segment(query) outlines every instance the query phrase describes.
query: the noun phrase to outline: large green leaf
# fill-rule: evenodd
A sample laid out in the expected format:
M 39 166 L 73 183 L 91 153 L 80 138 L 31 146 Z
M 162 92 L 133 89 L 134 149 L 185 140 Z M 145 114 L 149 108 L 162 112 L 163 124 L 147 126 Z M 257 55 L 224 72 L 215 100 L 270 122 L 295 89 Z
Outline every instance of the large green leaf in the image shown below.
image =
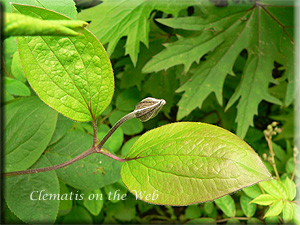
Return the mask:
M 35 18 L 28 16 L 15 13 L 5 13 L 5 22 L 4 31 L 5 37 L 14 36 L 40 36 L 38 35 L 45 36 L 74 36 L 78 35 L 82 32 L 83 28 L 87 26 L 87 23 L 83 21 L 67 20 L 46 20 Z
M 40 7 L 60 13 L 72 19 L 76 19 L 77 12 L 75 4 L 76 3 L 72 0 L 63 0 L 65 1 L 57 0 L 50 0 L 52 1 L 46 0 L 1 0 L 5 7 L 5 12 L 12 12 L 11 2 L 12 3 L 26 4 L 28 5 Z
M 4 123 L 5 134 L 4 141 L 5 150 L 3 156 L 4 156 L 5 164 L 4 170 L 7 172 L 27 169 L 35 163 L 44 151 L 52 136 L 55 128 L 57 117 L 57 113 L 41 101 L 36 97 L 29 97 L 18 99 L 9 104 L 5 105 L 4 110 L 5 114 Z
M 280 100 L 271 95 L 268 91 L 269 83 L 275 82 L 272 76 L 272 71 L 274 67 L 274 62 L 278 55 L 282 55 L 283 59 L 281 63 L 286 67 L 286 75 L 289 80 L 286 104 L 290 104 L 293 98 L 293 50 L 295 48 L 292 36 L 281 22 L 284 21 L 286 26 L 293 26 L 293 7 L 290 6 L 280 7 L 280 10 L 275 10 L 277 6 L 258 4 L 254 5 L 240 4 L 234 6 L 222 7 L 213 7 L 210 2 L 202 9 L 204 14 L 200 16 L 164 19 L 157 20 L 163 24 L 175 28 L 195 31 L 199 32 L 197 35 L 180 37 L 178 41 L 164 45 L 167 48 L 155 56 L 146 64 L 143 70 L 145 72 L 159 71 L 180 64 L 184 64 L 186 72 L 193 62 L 198 62 L 205 54 L 205 60 L 201 61 L 197 67 L 193 72 L 194 75 L 182 86 L 176 91 L 184 93 L 178 104 L 179 108 L 177 119 L 181 119 L 197 107 L 202 107 L 202 103 L 211 93 L 215 93 L 218 101 L 222 106 L 223 101 L 222 92 L 225 78 L 228 74 L 234 75 L 232 68 L 239 54 L 246 48 L 248 55 L 247 62 L 239 85 L 227 105 L 227 109 L 237 101 L 238 114 L 236 119 L 238 124 L 237 133 L 240 137 L 244 138 L 249 126 L 253 125 L 253 117 L 257 112 L 257 108 L 260 102 L 264 100 L 277 104 L 282 104 Z M 290 13 L 282 14 L 277 14 L 281 9 Z
M 85 29 L 80 36 L 72 37 L 53 37 L 49 36 L 41 37 L 17 37 L 20 56 L 24 69 L 25 73 L 30 84 L 35 91 L 44 102 L 67 117 L 79 121 L 89 121 L 98 117 L 110 103 L 114 89 L 114 80 L 111 65 L 108 57 L 101 43 L 89 31 Z M 68 18 L 54 12 L 40 8 L 14 4 L 14 12 L 17 12 L 46 20 L 68 20 Z
M 8 206 L 11 211 L 18 217 L 25 222 L 30 224 L 39 223 L 45 223 L 50 224 L 55 222 L 56 216 L 58 211 L 59 203 L 58 195 L 59 193 L 59 184 L 57 176 L 54 171 L 49 171 L 44 173 L 32 174 L 11 177 L 5 178 L 4 183 L 4 196 Z M 43 156 L 33 165 L 32 169 L 33 168 L 38 168 L 46 166 L 51 166 L 50 162 Z
M 140 50 L 140 42 L 142 42 L 148 47 L 149 21 L 149 16 L 153 10 L 160 10 L 168 14 L 172 14 L 176 16 L 180 10 L 184 9 L 194 4 L 195 0 L 188 0 L 184 1 L 176 0 L 168 0 L 162 1 L 150 0 L 146 1 L 142 0 L 104 0 L 102 4 L 82 11 L 78 16 L 79 19 L 91 21 L 90 29 L 100 40 L 104 44 L 109 43 L 107 51 L 110 55 L 114 50 L 118 42 L 123 36 L 127 36 L 126 49 L 126 54 L 129 54 L 135 66 L 137 61 L 137 56 Z
M 105 156 L 101 154 L 94 154 L 83 158 L 83 159 L 64 168 L 56 170 L 58 177 L 65 183 L 76 188 L 83 190 L 94 190 L 115 182 L 120 179 L 120 163 Z M 59 141 L 50 147 L 47 151 L 45 155 L 53 165 L 60 164 L 74 158 L 91 147 L 93 139 L 90 135 L 82 132 L 73 131 L 68 133 Z
M 156 204 L 179 205 L 186 205 L 213 200 L 240 189 L 270 178 L 271 176 L 266 168 L 252 148 L 235 135 L 219 127 L 203 123 L 183 122 L 166 125 L 148 132 L 141 136 L 132 147 L 121 169 L 121 176 L 124 183 L 131 192 L 139 198 L 147 202 Z

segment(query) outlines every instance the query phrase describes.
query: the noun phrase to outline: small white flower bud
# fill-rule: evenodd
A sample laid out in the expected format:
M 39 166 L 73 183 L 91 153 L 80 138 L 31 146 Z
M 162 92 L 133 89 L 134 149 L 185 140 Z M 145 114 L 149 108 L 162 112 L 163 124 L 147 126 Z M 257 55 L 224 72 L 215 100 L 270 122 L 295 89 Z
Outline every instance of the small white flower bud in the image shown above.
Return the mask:
M 157 99 L 149 97 L 144 99 L 136 105 L 136 107 L 134 111 L 136 118 L 138 118 L 140 121 L 145 122 L 155 117 L 161 109 L 166 103 L 166 101 L 162 99 Z

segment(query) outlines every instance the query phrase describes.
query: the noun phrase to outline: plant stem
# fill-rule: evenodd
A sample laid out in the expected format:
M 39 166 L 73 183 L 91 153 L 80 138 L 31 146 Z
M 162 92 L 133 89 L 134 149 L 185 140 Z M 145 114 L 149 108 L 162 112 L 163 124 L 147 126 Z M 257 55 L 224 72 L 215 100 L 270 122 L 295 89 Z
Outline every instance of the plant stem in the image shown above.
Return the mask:
M 272 143 L 272 136 L 266 136 L 265 134 L 265 138 L 268 144 L 268 146 L 270 151 L 271 161 L 272 159 L 271 163 L 273 167 L 276 177 L 280 180 L 280 177 L 277 170 L 274 155 L 275 157 L 275 154 L 273 150 Z
M 85 157 L 94 153 L 96 153 L 95 149 L 93 147 L 89 149 L 76 157 L 68 161 L 61 164 L 56 165 L 48 167 L 33 169 L 19 171 L 4 173 L 1 174 L 2 177 L 9 177 L 18 175 L 31 174 L 43 172 L 59 169 L 63 167 L 65 167 L 76 162 L 81 159 L 85 158 Z
M 135 117 L 135 112 L 132 112 L 128 114 L 123 117 L 110 129 L 106 135 L 101 141 L 97 147 L 99 149 L 97 150 L 102 149 L 102 148 L 104 144 L 107 140 L 115 131 L 118 127 L 119 127 L 125 122 L 130 119 Z M 103 154 L 101 151 L 103 150 L 101 150 L 99 151 Z
M 1 174 L 1 177 L 7 177 L 19 175 L 30 174 L 44 172 L 59 169 L 65 167 L 78 161 L 93 153 L 100 153 L 120 162 L 127 161 L 131 159 L 126 159 L 120 158 L 108 152 L 105 152 L 101 149 L 107 140 L 115 131 L 119 127 L 125 122 L 130 119 L 135 117 L 139 118 L 143 122 L 144 122 L 156 116 L 158 112 L 165 103 L 165 100 L 160 100 L 152 98 L 146 98 L 140 102 L 137 106 L 138 109 L 126 115 L 119 120 L 108 132 L 105 136 L 100 142 L 97 147 L 97 124 L 94 118 L 92 122 L 94 135 L 93 136 L 93 146 L 89 149 L 76 157 L 64 163 L 48 167 L 11 172 Z
M 120 119 L 109 131 L 106 135 L 101 141 L 99 145 L 97 147 L 97 127 L 96 122 L 94 119 L 92 123 L 93 125 L 94 134 L 93 147 L 84 152 L 76 157 L 68 161 L 61 164 L 56 165 L 48 167 L 33 169 L 19 171 L 4 173 L 1 174 L 1 177 L 7 177 L 19 175 L 30 174 L 38 173 L 43 172 L 59 169 L 70 165 L 82 159 L 91 154 L 96 153 L 100 153 L 120 162 L 128 161 L 125 159 L 123 159 L 116 156 L 110 153 L 105 152 L 101 149 L 107 140 L 115 131 L 115 130 L 125 122 L 130 119 L 135 117 L 135 113 L 131 112 Z

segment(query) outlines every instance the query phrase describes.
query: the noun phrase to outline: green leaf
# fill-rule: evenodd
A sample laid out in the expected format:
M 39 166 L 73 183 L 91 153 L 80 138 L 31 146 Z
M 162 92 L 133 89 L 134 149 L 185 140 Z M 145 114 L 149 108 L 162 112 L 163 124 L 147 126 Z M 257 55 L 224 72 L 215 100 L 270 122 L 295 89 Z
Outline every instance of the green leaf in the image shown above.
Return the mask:
M 59 184 L 58 179 L 54 171 L 49 171 L 44 173 L 32 174 L 17 176 L 5 178 L 4 183 L 5 187 L 4 196 L 10 210 L 19 218 L 25 222 L 30 224 L 39 223 L 45 223 L 50 224 L 55 222 L 56 217 L 58 210 L 59 205 L 59 201 L 57 198 L 57 194 L 59 194 Z M 51 166 L 50 162 L 43 156 L 31 167 L 36 168 L 47 166 Z
M 293 211 L 294 219 L 294 221 L 299 224 L 300 220 L 300 208 L 298 204 L 294 203 L 292 203 L 294 213 Z
M 78 189 L 85 190 L 94 190 L 115 182 L 120 179 L 120 163 L 105 156 L 101 154 L 95 154 L 86 157 L 77 162 L 70 165 L 64 168 L 56 170 L 56 172 L 60 180 L 69 185 Z M 59 141 L 47 149 L 46 156 L 53 165 L 59 164 L 67 161 L 74 158 L 91 147 L 92 143 L 92 137 L 86 133 L 73 131 L 68 133 Z
M 15 37 L 8 37 L 10 38 L 6 38 L 3 42 L 3 46 L 5 46 L 3 50 L 4 61 L 3 64 L 5 65 L 4 72 L 6 75 L 10 74 L 11 67 L 14 54 L 17 50 L 17 46 Z
M 223 197 L 215 200 L 216 205 L 220 208 L 227 217 L 234 217 L 236 213 L 236 210 L 234 201 L 230 195 L 227 195 Z
M 200 32 L 195 35 L 180 37 L 178 41 L 165 45 L 167 48 L 155 56 L 145 66 L 144 71 L 149 72 L 162 70 L 178 64 L 184 64 L 186 72 L 193 62 L 198 62 L 205 54 L 205 59 L 201 61 L 194 71 L 192 78 L 176 91 L 184 93 L 178 104 L 179 108 L 177 119 L 180 120 L 197 107 L 201 107 L 204 100 L 213 92 L 221 106 L 223 101 L 222 92 L 224 81 L 228 74 L 234 75 L 232 68 L 239 54 L 246 48 L 248 55 L 247 62 L 239 85 L 227 105 L 227 110 L 238 100 L 238 113 L 236 121 L 238 122 L 237 133 L 240 137 L 244 138 L 247 132 L 249 126 L 253 126 L 253 117 L 257 112 L 258 105 L 262 100 L 281 105 L 281 101 L 268 93 L 269 82 L 276 83 L 272 77 L 272 72 L 277 54 L 283 54 L 285 58 L 284 66 L 287 65 L 290 69 L 293 64 L 292 55 L 295 47 L 291 35 L 288 36 L 280 21 L 285 19 L 285 16 L 279 15 L 274 16 L 269 12 L 275 8 L 271 4 L 263 8 L 259 4 L 252 7 L 248 4 L 243 5 L 239 4 L 234 7 L 213 7 L 209 5 L 206 6 L 203 15 L 196 17 L 191 17 L 160 19 L 157 21 L 173 28 L 197 31 Z M 293 19 L 289 19 L 289 26 L 293 26 Z M 283 33 L 279 37 L 277 33 Z M 292 75 L 288 79 L 292 80 Z M 283 6 L 282 9 L 288 8 Z
M 233 134 L 219 127 L 203 123 L 184 122 L 170 124 L 157 128 L 146 133 L 139 138 L 132 147 L 127 157 L 127 161 L 123 163 L 121 171 L 121 176 L 124 183 L 131 192 L 143 201 L 156 204 L 181 205 L 186 205 L 213 200 L 235 191 L 263 180 L 269 179 L 271 176 L 256 153 L 243 141 Z
M 191 0 L 187 1 L 173 0 L 168 0 L 161 2 L 153 0 L 146 1 L 136 0 L 104 0 L 103 3 L 85 10 L 79 13 L 78 18 L 87 21 L 92 21 L 89 28 L 100 40 L 104 44 L 109 43 L 107 50 L 109 55 L 113 52 L 118 42 L 122 37 L 127 36 L 125 55 L 129 54 L 130 58 L 135 66 L 137 61 L 137 56 L 140 50 L 140 42 L 144 43 L 148 48 L 148 36 L 150 27 L 149 26 L 149 16 L 153 10 L 160 10 L 168 14 L 176 15 L 179 11 L 195 4 L 195 1 Z
M 126 135 L 131 135 L 140 133 L 143 129 L 143 124 L 139 119 L 135 118 L 134 118 L 127 121 L 121 125 L 121 128 Z M 128 112 L 125 112 L 117 110 L 110 115 L 109 120 L 109 121 L 112 126 L 120 119 L 124 116 L 128 114 Z
M 119 201 L 116 203 L 110 204 L 107 209 L 107 217 L 112 216 L 119 220 L 124 221 L 130 221 L 134 219 L 136 215 L 136 210 L 135 206 L 137 202 L 136 201 L 131 195 L 132 198 L 129 198 L 125 201 Z
M 148 93 L 153 97 L 158 99 L 162 99 L 166 100 L 167 104 L 162 108 L 162 111 L 168 113 L 170 112 L 172 106 L 175 105 L 175 101 L 174 97 L 175 95 L 175 91 L 179 86 L 179 81 L 176 77 L 178 69 L 177 67 L 164 71 L 162 71 L 151 75 L 149 79 L 144 82 L 143 88 L 143 92 Z
M 249 196 L 249 197 L 253 199 L 257 197 L 262 194 L 262 192 L 258 185 L 257 184 L 252 186 L 251 186 L 244 188 L 243 187 L 243 192 Z
M 288 200 L 293 201 L 296 196 L 296 186 L 294 182 L 288 177 L 285 179 L 285 183 L 284 184 L 286 188 L 288 197 Z
M 256 210 L 256 205 L 252 203 L 250 203 L 251 199 L 252 198 L 247 197 L 247 195 L 243 194 L 240 199 L 240 201 L 241 207 L 244 213 L 247 217 L 252 217 L 254 214 Z
M 144 66 L 151 58 L 153 56 L 158 52 L 162 50 L 162 44 L 165 39 L 163 36 L 157 40 L 153 40 L 149 43 L 149 47 L 148 49 L 145 45 L 141 45 L 141 50 L 138 56 L 138 59 L 136 67 L 131 63 L 126 63 L 125 65 L 124 72 L 122 72 L 122 77 L 120 86 L 123 90 L 123 88 L 127 88 L 135 86 L 140 90 L 141 90 L 141 84 L 144 79 L 146 74 L 142 73 L 142 69 Z
M 124 156 L 128 156 L 127 155 L 129 152 L 133 144 L 138 140 L 140 136 L 136 136 L 127 141 L 126 142 L 123 146 L 121 150 L 121 154 Z
M 272 195 L 267 194 L 263 194 L 259 196 L 252 200 L 251 203 L 255 203 L 261 205 L 269 205 L 273 203 L 279 199 L 277 198 Z
M 200 208 L 196 205 L 192 205 L 188 206 L 185 210 L 185 215 L 187 219 L 192 219 L 199 218 L 201 216 L 201 212 Z
M 84 29 L 81 35 L 76 37 L 17 37 L 20 56 L 26 76 L 31 86 L 43 101 L 54 109 L 71 119 L 79 121 L 89 121 L 98 117 L 110 103 L 113 93 L 114 81 L 113 74 L 110 62 L 102 45 L 89 30 Z M 45 20 L 52 19 L 64 20 L 69 21 L 66 17 L 51 11 L 40 8 L 14 4 L 15 10 L 26 15 L 34 15 Z
M 122 91 L 117 97 L 116 103 L 116 107 L 120 110 L 125 111 L 132 111 L 134 110 L 136 105 L 141 101 L 140 93 L 136 87 Z
M 285 201 L 283 207 L 283 219 L 285 223 L 287 223 L 293 219 L 293 214 L 294 212 L 292 203 Z
M 279 200 L 277 201 L 271 205 L 268 211 L 266 212 L 264 217 L 271 217 L 279 215 L 282 212 L 283 208 L 283 201 L 281 200 Z
M 95 216 L 99 215 L 100 212 L 103 206 L 103 195 L 100 189 L 95 189 L 97 190 L 90 191 L 86 191 L 82 192 L 84 196 L 83 203 L 83 204 L 85 207 L 91 214 Z
M 30 90 L 25 84 L 18 80 L 7 77 L 4 77 L 4 87 L 8 92 L 9 93 L 16 96 L 30 96 L 31 93 Z
M 5 37 L 14 36 L 75 36 L 80 35 L 81 31 L 89 24 L 83 21 L 71 20 L 47 20 L 39 19 L 24 15 L 16 13 L 5 13 L 5 20 L 4 29 Z
M 84 224 L 93 224 L 93 220 L 91 216 L 85 208 L 81 206 L 76 206 L 74 207 L 73 207 L 71 212 L 63 218 L 63 224 L 75 224 L 79 223 Z
M 59 193 L 61 197 L 60 196 L 59 206 L 59 210 L 58 214 L 59 216 L 63 216 L 67 214 L 71 211 L 72 207 L 72 202 L 73 204 L 71 197 L 70 198 L 71 194 L 69 191 L 67 187 L 64 183 L 60 182 L 59 183 L 60 191 Z
M 48 144 L 54 132 L 57 118 L 57 113 L 41 101 L 36 97 L 19 98 L 4 106 L 5 117 L 4 118 L 4 127 L 5 131 L 4 142 L 5 150 L 3 156 L 5 160 L 5 165 L 4 170 L 7 172 L 22 170 L 26 169 L 33 165 L 36 162 L 43 152 Z
M 58 114 L 56 125 L 56 127 L 50 142 L 49 141 L 49 145 L 56 143 L 59 140 L 67 133 L 67 131 L 71 129 L 73 125 L 73 121 L 72 121 L 69 119 L 60 114 Z
M 28 80 L 27 79 L 24 72 L 22 65 L 20 60 L 19 53 L 20 52 L 16 51 L 13 56 L 11 68 L 11 71 L 15 79 L 16 79 L 24 83 Z
M 270 181 L 266 181 L 259 183 L 259 184 L 266 192 L 278 199 L 284 198 L 282 199 L 287 199 L 287 192 L 286 187 L 280 182 L 282 181 L 276 180 L 268 180 Z
M 5 12 L 12 12 L 12 11 L 11 3 L 18 3 L 23 4 L 40 7 L 60 13 L 72 19 L 76 19 L 77 12 L 75 4 L 76 3 L 72 0 L 63 0 L 65 1 L 57 0 L 50 0 L 52 1 L 44 0 L 38 0 L 40 1 L 32 0 L 5 0 L 1 2 L 4 4 L 5 8 Z
M 104 188 L 105 192 L 108 197 L 108 200 L 114 203 L 115 203 L 121 200 L 123 201 L 126 200 L 127 196 L 127 190 L 125 186 L 120 182 L 116 182 L 116 183 L 109 185 L 105 186 Z

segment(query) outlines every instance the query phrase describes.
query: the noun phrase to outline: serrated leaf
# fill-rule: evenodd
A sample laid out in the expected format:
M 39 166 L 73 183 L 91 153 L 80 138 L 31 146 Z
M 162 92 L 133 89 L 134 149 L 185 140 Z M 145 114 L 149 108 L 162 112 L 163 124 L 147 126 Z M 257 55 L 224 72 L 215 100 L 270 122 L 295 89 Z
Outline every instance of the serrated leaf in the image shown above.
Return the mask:
M 135 66 L 137 61 L 137 56 L 140 50 L 140 42 L 141 42 L 148 46 L 149 22 L 148 18 L 153 10 L 159 10 L 176 15 L 181 10 L 196 3 L 192 0 L 187 1 L 173 0 L 168 0 L 161 2 L 153 0 L 146 1 L 140 0 L 112 0 L 108 1 L 106 0 L 101 4 L 82 11 L 78 16 L 79 19 L 88 21 L 92 21 L 89 28 L 100 40 L 104 44 L 109 43 L 107 50 L 109 55 L 113 52 L 118 42 L 123 36 L 127 36 L 126 46 L 126 50 L 125 54 L 129 54 L 130 58 Z
M 283 207 L 283 219 L 285 223 L 287 223 L 293 219 L 293 214 L 294 212 L 292 203 L 291 203 L 287 201 L 285 201 Z
M 56 172 L 60 180 L 69 185 L 78 189 L 85 190 L 94 190 L 115 182 L 120 179 L 120 163 L 105 156 L 101 154 L 95 154 L 86 157 L 77 162 L 70 165 L 66 167 L 56 170 Z M 61 164 L 69 160 L 74 158 L 91 147 L 92 143 L 92 136 L 82 132 L 78 132 L 74 131 L 68 133 L 59 141 L 53 145 L 47 150 L 45 155 L 53 165 Z
M 75 36 L 80 35 L 81 31 L 88 25 L 85 21 L 65 20 L 46 20 L 35 18 L 28 16 L 16 13 L 5 13 L 5 20 L 4 29 L 5 37 L 16 36 Z
M 136 67 L 131 63 L 126 63 L 125 66 L 123 74 L 122 72 L 122 77 L 120 86 L 122 89 L 125 88 L 129 88 L 135 86 L 140 90 L 141 90 L 141 86 L 142 82 L 145 78 L 146 74 L 142 73 L 142 69 L 147 62 L 152 56 L 158 52 L 163 49 L 162 43 L 166 39 L 162 38 L 157 39 L 159 40 L 151 40 L 148 49 L 145 45 L 141 45 L 141 50 L 138 56 L 138 59 Z
M 16 96 L 30 96 L 31 93 L 30 90 L 25 84 L 18 80 L 7 77 L 4 77 L 4 87 L 8 92 L 9 93 Z
M 23 221 L 30 224 L 39 223 L 45 223 L 49 224 L 54 223 L 57 215 L 59 204 L 59 199 L 54 199 L 54 195 L 59 194 L 59 182 L 57 177 L 55 171 L 47 171 L 49 172 L 34 174 L 30 174 L 5 178 L 4 183 L 5 186 L 4 197 L 11 211 L 19 218 Z M 43 155 L 31 168 L 38 168 L 47 166 L 51 166 L 51 164 Z
M 113 74 L 110 62 L 102 45 L 90 32 L 84 29 L 81 35 L 76 37 L 17 37 L 20 56 L 27 78 L 31 86 L 43 101 L 62 114 L 71 119 L 79 121 L 89 121 L 98 117 L 110 103 L 114 89 L 114 81 Z M 51 19 L 68 20 L 68 18 L 54 12 L 40 8 L 14 4 L 15 10 L 25 15 L 36 15 L 37 18 L 41 18 L 46 20 Z
M 4 107 L 5 116 L 4 121 L 4 127 L 5 131 L 4 142 L 5 150 L 3 155 L 5 163 L 4 171 L 7 172 L 22 170 L 26 169 L 33 165 L 36 162 L 43 152 L 48 144 L 54 132 L 57 118 L 57 113 L 41 101 L 36 97 L 28 97 L 26 98 L 21 98 L 14 101 Z
M 259 196 L 252 200 L 251 203 L 255 203 L 261 205 L 269 205 L 273 203 L 279 199 L 277 198 L 272 195 L 267 194 L 263 194 Z
M 99 215 L 100 212 L 103 206 L 103 195 L 100 189 L 95 189 L 97 190 L 90 191 L 86 191 L 82 192 L 84 196 L 83 203 L 83 204 L 87 210 L 88 209 L 91 214 L 95 216 Z
M 283 208 L 283 201 L 281 200 L 279 200 L 277 201 L 271 205 L 267 212 L 266 212 L 264 217 L 271 217 L 279 215 L 282 212 Z
M 294 182 L 293 182 L 288 176 L 285 180 L 284 184 L 286 188 L 288 197 L 288 200 L 293 201 L 296 196 L 296 186 Z
M 156 204 L 179 205 L 186 205 L 213 200 L 240 189 L 244 187 L 252 185 L 262 180 L 270 179 L 270 175 L 258 156 L 246 143 L 233 134 L 219 127 L 202 123 L 185 122 L 181 123 L 175 123 L 166 125 L 150 131 L 141 136 L 132 147 L 127 157 L 127 161 L 123 163 L 121 171 L 121 176 L 124 183 L 131 192 L 139 198 L 147 202 Z M 146 196 L 151 195 L 151 199 Z
M 230 217 L 234 217 L 236 212 L 235 205 L 234 201 L 230 195 L 227 195 L 223 197 L 216 200 L 215 201 L 216 205 L 221 209 L 226 216 Z
M 187 71 L 192 62 L 198 62 L 201 57 L 206 54 L 205 60 L 201 61 L 190 80 L 176 91 L 184 93 L 178 104 L 179 108 L 177 119 L 180 120 L 197 107 L 201 108 L 204 100 L 214 91 L 218 101 L 222 105 L 223 100 L 222 95 L 223 84 L 227 74 L 233 74 L 232 67 L 238 55 L 246 48 L 248 52 L 248 57 L 247 61 L 240 84 L 227 105 L 227 110 L 234 102 L 239 101 L 238 107 L 237 124 L 238 122 L 237 133 L 240 137 L 244 138 L 249 126 L 253 125 L 253 117 L 257 112 L 258 105 L 262 100 L 281 105 L 281 101 L 268 93 L 268 87 L 270 82 L 275 82 L 272 76 L 273 65 L 276 58 L 277 53 L 284 54 L 285 60 L 284 64 L 290 68 L 293 64 L 292 55 L 295 47 L 293 41 L 279 21 L 285 20 L 284 14 L 276 15 L 275 20 L 272 14 L 268 10 L 276 8 L 269 4 L 264 8 L 257 5 L 254 7 L 247 5 L 237 4 L 237 7 L 218 7 L 206 6 L 207 13 L 199 17 L 160 19 L 157 21 L 174 28 L 199 31 L 201 33 L 196 36 L 191 36 L 180 38 L 177 42 L 167 45 L 165 50 L 153 57 L 144 68 L 145 71 L 157 71 L 168 67 L 184 63 Z M 278 37 L 277 33 L 284 33 Z M 290 79 L 293 84 L 292 75 Z M 201 50 L 193 52 L 196 49 Z
M 241 207 L 244 213 L 247 217 L 252 217 L 254 214 L 256 210 L 256 205 L 252 203 L 250 203 L 251 199 L 252 198 L 250 198 L 244 194 L 243 194 L 240 199 L 240 201 Z

